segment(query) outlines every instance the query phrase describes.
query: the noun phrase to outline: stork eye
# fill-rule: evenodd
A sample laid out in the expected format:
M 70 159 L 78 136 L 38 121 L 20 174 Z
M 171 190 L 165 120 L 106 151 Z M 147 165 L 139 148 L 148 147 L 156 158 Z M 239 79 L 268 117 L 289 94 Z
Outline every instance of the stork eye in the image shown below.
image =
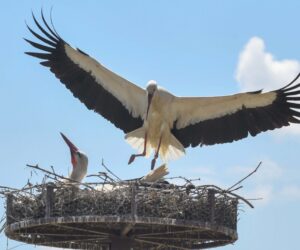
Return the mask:
M 80 159 L 82 156 L 83 155 L 79 152 L 77 152 L 77 154 L 79 157 Z

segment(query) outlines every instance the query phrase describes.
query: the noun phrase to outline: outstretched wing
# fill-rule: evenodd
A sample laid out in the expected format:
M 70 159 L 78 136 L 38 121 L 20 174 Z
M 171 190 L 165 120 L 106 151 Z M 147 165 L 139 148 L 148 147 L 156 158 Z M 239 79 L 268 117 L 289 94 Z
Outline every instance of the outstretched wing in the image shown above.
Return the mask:
M 40 31 L 42 35 L 37 33 L 27 26 L 29 30 L 39 41 L 39 43 L 24 39 L 34 47 L 40 50 L 39 52 L 26 52 L 28 55 L 42 59 L 41 65 L 48 67 L 55 75 L 80 101 L 84 103 L 86 107 L 100 114 L 126 133 L 142 126 L 142 121 L 146 108 L 146 91 L 107 69 L 91 57 L 79 49 L 74 49 L 59 36 L 55 30 L 48 25 L 42 13 L 41 15 L 44 27 L 39 23 L 33 15 L 34 22 Z
M 290 123 L 300 123 L 300 110 L 300 97 L 296 95 L 300 94 L 300 84 L 293 85 L 295 81 L 299 78 L 300 74 L 289 84 L 278 90 L 265 93 L 261 93 L 261 91 L 243 93 L 229 96 L 217 97 L 174 98 L 173 111 L 176 117 L 172 132 L 175 136 L 185 147 L 203 145 L 210 145 L 231 142 L 247 137 L 249 135 L 254 136 L 261 132 L 290 125 Z

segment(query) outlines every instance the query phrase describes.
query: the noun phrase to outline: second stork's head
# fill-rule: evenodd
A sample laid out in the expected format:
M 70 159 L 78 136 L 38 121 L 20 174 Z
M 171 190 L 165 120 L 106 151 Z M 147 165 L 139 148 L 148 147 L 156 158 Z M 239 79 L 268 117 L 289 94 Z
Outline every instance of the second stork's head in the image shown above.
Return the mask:
M 146 92 L 147 90 L 148 101 L 147 112 L 146 117 L 148 117 L 148 114 L 152 99 L 155 94 L 155 93 L 157 90 L 157 82 L 153 80 L 150 80 L 147 85 Z
M 71 161 L 73 168 L 73 172 L 76 171 L 82 171 L 82 173 L 86 173 L 88 164 L 88 159 L 87 155 L 78 149 L 63 133 L 60 133 L 66 143 L 69 147 L 71 155 Z

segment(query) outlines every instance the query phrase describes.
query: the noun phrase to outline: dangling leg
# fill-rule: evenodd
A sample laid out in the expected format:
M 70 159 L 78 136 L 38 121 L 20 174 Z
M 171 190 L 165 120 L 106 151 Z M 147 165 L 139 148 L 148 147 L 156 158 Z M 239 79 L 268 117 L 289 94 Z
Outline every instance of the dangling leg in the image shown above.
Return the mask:
M 146 155 L 147 141 L 147 132 L 145 135 L 144 144 L 144 148 L 142 153 L 140 154 L 132 154 L 128 162 L 128 165 L 132 163 L 135 159 L 137 157 L 145 156 Z
M 159 155 L 160 145 L 161 147 L 162 135 L 159 140 L 158 148 L 157 149 L 154 156 L 153 160 L 151 162 L 151 170 L 153 170 L 157 159 Z

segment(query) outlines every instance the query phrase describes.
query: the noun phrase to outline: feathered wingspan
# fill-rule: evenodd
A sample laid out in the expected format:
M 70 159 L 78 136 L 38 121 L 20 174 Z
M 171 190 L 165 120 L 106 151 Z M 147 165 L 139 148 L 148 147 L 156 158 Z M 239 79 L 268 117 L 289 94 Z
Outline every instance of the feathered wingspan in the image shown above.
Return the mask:
M 142 126 L 142 121 L 146 108 L 146 91 L 109 70 L 85 53 L 78 49 L 74 49 L 67 43 L 56 33 L 55 29 L 50 27 L 41 13 L 44 28 L 33 15 L 33 19 L 41 34 L 37 33 L 27 26 L 29 30 L 39 41 L 39 43 L 24 39 L 34 47 L 40 50 L 40 52 L 26 52 L 26 54 L 37 58 L 42 59 L 41 65 L 48 67 L 55 75 L 79 100 L 85 104 L 88 109 L 91 109 L 100 114 L 126 133 Z
M 190 146 L 194 147 L 198 145 L 210 145 L 235 141 L 246 137 L 249 135 L 254 136 L 261 132 L 290 125 L 290 123 L 300 123 L 300 111 L 300 97 L 296 95 L 300 94 L 300 84 L 293 85 L 295 81 L 299 78 L 300 74 L 289 84 L 278 90 L 265 93 L 259 91 L 226 96 L 216 97 L 174 98 L 173 111 L 176 115 L 174 126 L 172 132 L 179 141 L 186 147 Z

